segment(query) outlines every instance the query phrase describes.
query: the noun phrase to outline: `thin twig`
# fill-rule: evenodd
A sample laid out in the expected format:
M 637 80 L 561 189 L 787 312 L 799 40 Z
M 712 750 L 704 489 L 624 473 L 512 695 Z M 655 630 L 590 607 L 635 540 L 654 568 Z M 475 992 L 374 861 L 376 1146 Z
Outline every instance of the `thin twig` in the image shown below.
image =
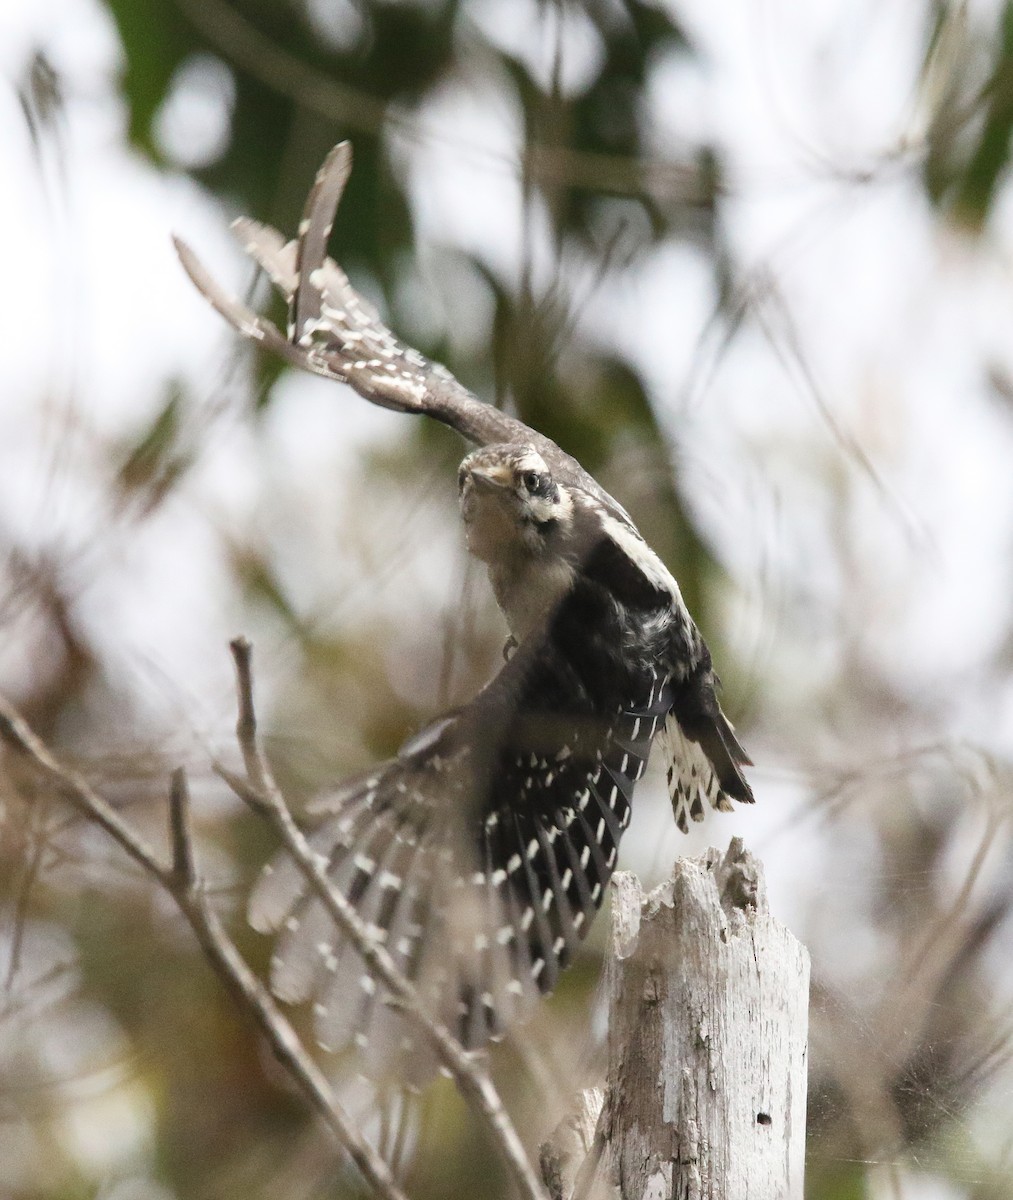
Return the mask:
M 170 792 L 170 817 L 175 862 L 173 896 L 195 932 L 200 945 L 230 992 L 250 1013 L 266 1037 L 277 1058 L 294 1079 L 374 1189 L 387 1200 L 406 1200 L 381 1157 L 366 1141 L 335 1096 L 327 1080 L 263 984 L 246 964 L 207 901 L 205 892 L 193 871 L 194 857 L 188 810 L 188 790 L 184 771 L 174 771 Z
M 876 1024 L 880 1044 L 889 1048 L 894 1061 L 901 1061 L 908 1049 L 923 1032 L 932 1007 L 937 1001 L 937 993 L 940 983 L 959 957 L 966 932 L 962 924 L 970 906 L 971 897 L 1005 815 L 993 809 L 988 815 L 987 824 L 960 888 L 952 903 L 926 923 L 917 936 L 896 990 L 888 991 L 877 1011 Z
M 35 735 L 15 708 L 0 695 L 0 738 L 28 756 L 58 790 L 60 795 L 91 821 L 97 824 L 125 851 L 130 858 L 165 887 L 170 888 L 172 873 L 159 860 L 153 849 L 124 821 L 110 804 L 95 792 L 82 776 L 57 762 L 43 742 Z
M 515 1128 L 489 1075 L 474 1056 L 469 1054 L 443 1024 L 430 1017 L 413 983 L 401 972 L 387 950 L 371 934 L 365 923 L 343 894 L 332 886 L 323 867 L 296 823 L 271 772 L 256 734 L 251 642 L 243 636 L 229 642 L 237 672 L 238 705 L 237 736 L 249 778 L 242 779 L 218 763 L 215 768 L 241 799 L 270 820 L 284 847 L 339 929 L 359 954 L 367 970 L 386 987 L 405 1014 L 427 1038 L 464 1097 L 474 1105 L 503 1156 L 522 1195 L 531 1200 L 544 1200 L 544 1193 Z
M 257 731 L 257 722 L 253 690 L 252 657 L 252 643 L 243 635 L 229 642 L 236 673 L 237 707 L 236 735 L 248 777 L 255 789 L 271 800 L 283 805 L 284 801 L 267 760 L 261 749 Z
M 215 912 L 209 906 L 204 887 L 197 876 L 188 813 L 188 786 L 182 770 L 173 772 L 170 790 L 170 828 L 173 856 L 172 866 L 164 865 L 153 850 L 127 825 L 111 805 L 78 774 L 62 766 L 9 702 L 0 695 L 0 738 L 27 756 L 60 793 L 83 817 L 97 824 L 171 896 L 192 929 L 203 952 L 225 986 L 262 1031 L 277 1058 L 376 1193 L 386 1200 L 407 1200 L 380 1156 L 364 1139 L 271 995 L 244 961 Z
M 169 811 L 173 864 L 173 872 L 179 888 L 192 890 L 196 888 L 197 877 L 190 822 L 190 805 L 189 786 L 185 770 L 181 766 L 173 771 L 170 778 Z

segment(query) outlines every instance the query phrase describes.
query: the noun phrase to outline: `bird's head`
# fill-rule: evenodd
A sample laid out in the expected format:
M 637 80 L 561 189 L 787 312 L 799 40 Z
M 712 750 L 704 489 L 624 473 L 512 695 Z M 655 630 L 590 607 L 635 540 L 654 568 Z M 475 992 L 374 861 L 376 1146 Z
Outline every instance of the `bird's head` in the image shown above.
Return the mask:
M 525 444 L 495 444 L 477 450 L 464 459 L 459 469 L 459 492 L 469 551 L 490 565 L 518 555 L 544 554 L 566 529 L 572 519 L 573 503 L 567 489 L 556 482 L 543 458 L 532 445 Z

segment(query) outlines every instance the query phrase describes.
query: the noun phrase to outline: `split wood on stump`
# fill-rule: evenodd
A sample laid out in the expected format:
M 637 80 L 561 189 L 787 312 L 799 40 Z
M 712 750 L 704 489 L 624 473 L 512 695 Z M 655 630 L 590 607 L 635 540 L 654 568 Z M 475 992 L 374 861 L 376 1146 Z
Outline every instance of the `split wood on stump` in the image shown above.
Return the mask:
M 600 1162 L 595 1179 L 573 1142 L 572 1118 L 542 1152 L 547 1181 L 554 1196 L 620 1197 L 624 1200 L 803 1200 L 809 962 L 807 950 L 768 913 L 760 865 L 735 838 L 723 858 L 715 849 L 699 859 L 679 859 L 671 879 L 645 896 L 635 875 L 617 874 L 612 906 L 612 952 L 609 965 L 609 1048 L 608 1083 L 591 1153 Z

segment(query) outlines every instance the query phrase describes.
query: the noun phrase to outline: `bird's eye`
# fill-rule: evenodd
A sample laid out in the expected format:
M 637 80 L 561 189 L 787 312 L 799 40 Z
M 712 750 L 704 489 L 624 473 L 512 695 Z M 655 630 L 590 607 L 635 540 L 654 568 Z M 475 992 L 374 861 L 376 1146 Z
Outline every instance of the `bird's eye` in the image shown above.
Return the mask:
M 522 481 L 528 492 L 533 493 L 537 491 L 541 482 L 539 473 L 535 471 L 527 471 L 522 477 Z

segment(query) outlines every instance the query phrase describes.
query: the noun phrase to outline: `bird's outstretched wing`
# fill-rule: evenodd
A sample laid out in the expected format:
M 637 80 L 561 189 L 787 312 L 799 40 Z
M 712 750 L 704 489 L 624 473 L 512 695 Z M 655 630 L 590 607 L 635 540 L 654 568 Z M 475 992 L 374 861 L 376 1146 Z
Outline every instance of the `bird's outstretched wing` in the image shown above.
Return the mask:
M 469 1048 L 480 1047 L 522 1018 L 535 996 L 552 990 L 601 903 L 629 817 L 634 787 L 645 769 L 651 742 L 672 702 L 668 685 L 644 680 L 640 694 L 614 704 L 590 693 L 548 640 L 532 639 L 469 705 L 433 724 L 406 744 L 396 758 L 315 802 L 323 821 L 312 837 L 313 849 L 326 860 L 328 875 L 417 987 L 430 1011 Z M 333 1050 L 359 1045 L 365 1070 L 425 1081 L 436 1063 L 340 933 L 319 900 L 308 893 L 300 869 L 284 856 L 269 867 L 251 896 L 249 919 L 262 932 L 281 931 L 271 969 L 272 988 L 288 1001 L 314 1000 L 318 1040 Z
M 569 455 L 547 437 L 468 392 L 444 366 L 432 362 L 396 338 L 373 307 L 356 292 L 341 267 L 326 256 L 327 243 L 338 204 L 351 169 L 352 153 L 349 143 L 343 141 L 329 153 L 308 196 L 297 240 L 286 241 L 275 229 L 248 218 L 239 218 L 232 227 L 245 252 L 263 269 L 290 305 L 287 335 L 217 284 L 190 248 L 179 237 L 174 240 L 181 262 L 198 290 L 241 335 L 258 342 L 305 370 L 350 384 L 364 399 L 388 409 L 431 416 L 457 430 L 467 440 L 479 446 L 497 443 L 531 444 L 538 450 L 558 481 L 582 487 L 628 524 L 632 524 L 624 509 Z

